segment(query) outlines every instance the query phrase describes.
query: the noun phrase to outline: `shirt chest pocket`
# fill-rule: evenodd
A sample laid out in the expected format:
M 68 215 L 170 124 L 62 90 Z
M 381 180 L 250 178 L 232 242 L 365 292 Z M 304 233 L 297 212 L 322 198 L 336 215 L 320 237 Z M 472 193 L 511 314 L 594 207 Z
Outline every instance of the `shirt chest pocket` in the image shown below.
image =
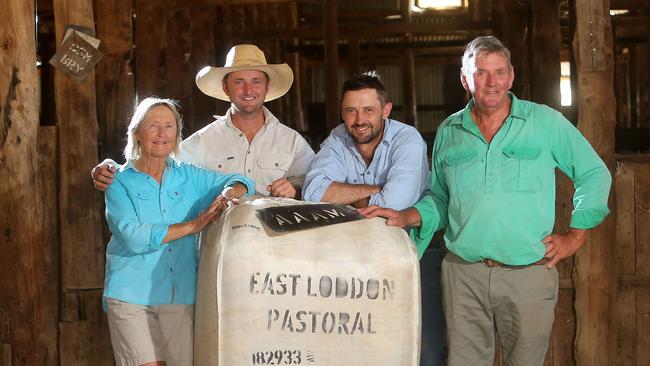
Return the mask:
M 169 190 L 166 194 L 166 202 L 163 202 L 161 209 L 166 220 L 171 220 L 174 222 L 189 220 L 194 218 L 193 212 L 197 211 L 199 209 L 195 205 L 195 203 L 190 194 L 186 192 L 177 189 L 175 190 Z
M 504 190 L 516 192 L 532 192 L 537 191 L 538 183 L 539 170 L 541 169 L 539 162 L 540 160 L 541 149 L 532 147 L 514 147 L 503 149 L 503 160 L 501 176 Z
M 152 216 L 157 214 L 159 210 L 159 201 L 157 200 L 158 196 L 155 192 L 151 191 L 141 191 L 133 193 L 133 201 L 136 214 L 140 222 L 145 223 L 150 223 Z
M 292 160 L 292 155 L 284 153 L 277 153 L 270 156 L 260 156 L 257 160 L 258 168 L 268 174 L 272 174 L 278 177 L 274 179 L 287 175 L 286 174 L 289 170 L 291 166 Z
M 462 196 L 478 192 L 484 185 L 484 168 L 479 159 L 479 155 L 477 151 L 463 151 L 451 153 L 444 158 L 444 169 L 446 182 L 450 192 L 451 197 L 458 196 Z
M 208 167 L 212 170 L 220 172 L 225 174 L 234 173 L 243 173 L 243 165 L 239 162 L 237 158 L 233 156 L 229 157 L 221 158 L 216 159 L 212 165 Z

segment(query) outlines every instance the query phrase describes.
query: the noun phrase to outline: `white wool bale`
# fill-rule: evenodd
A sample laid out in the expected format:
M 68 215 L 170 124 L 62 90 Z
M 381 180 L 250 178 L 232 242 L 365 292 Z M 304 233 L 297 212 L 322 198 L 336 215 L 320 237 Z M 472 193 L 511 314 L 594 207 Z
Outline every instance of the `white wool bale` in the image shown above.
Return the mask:
M 385 225 L 384 219 L 361 220 L 281 234 L 274 233 L 259 220 L 256 210 L 273 206 L 306 205 L 311 203 L 285 199 L 262 198 L 245 202 L 227 210 L 221 220 L 213 225 L 202 235 L 196 307 L 195 364 L 228 366 L 251 365 L 349 365 L 398 366 L 417 365 L 419 361 L 420 312 L 419 266 L 416 250 L 403 230 Z M 323 222 L 330 215 L 322 212 L 311 217 Z

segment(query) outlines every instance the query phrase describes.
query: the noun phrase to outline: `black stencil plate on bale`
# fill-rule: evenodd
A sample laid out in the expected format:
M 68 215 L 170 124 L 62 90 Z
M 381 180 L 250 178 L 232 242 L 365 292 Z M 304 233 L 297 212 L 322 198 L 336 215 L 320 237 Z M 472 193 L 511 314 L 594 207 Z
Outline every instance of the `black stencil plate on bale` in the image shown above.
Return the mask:
M 364 219 L 356 210 L 347 206 L 328 204 L 308 204 L 306 205 L 291 205 L 270 207 L 256 210 L 258 218 L 269 228 L 276 233 L 284 233 L 326 226 L 341 223 Z

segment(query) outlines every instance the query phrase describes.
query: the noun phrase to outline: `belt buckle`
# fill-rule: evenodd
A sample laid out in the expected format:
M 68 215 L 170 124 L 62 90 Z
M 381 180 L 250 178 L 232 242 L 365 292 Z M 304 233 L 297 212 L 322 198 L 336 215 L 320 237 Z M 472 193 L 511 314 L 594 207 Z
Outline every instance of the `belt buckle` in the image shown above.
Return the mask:
M 493 268 L 498 266 L 496 262 L 493 260 L 489 258 L 483 258 L 481 261 L 481 263 L 490 268 Z

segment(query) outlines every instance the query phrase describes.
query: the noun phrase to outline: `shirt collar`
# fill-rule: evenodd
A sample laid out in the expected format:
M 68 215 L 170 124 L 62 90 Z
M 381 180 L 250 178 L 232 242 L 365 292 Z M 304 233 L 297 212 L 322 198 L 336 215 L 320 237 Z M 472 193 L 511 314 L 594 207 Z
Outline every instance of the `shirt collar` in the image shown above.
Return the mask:
M 512 92 L 508 92 L 511 99 L 511 108 L 509 117 L 517 118 L 523 120 L 524 122 L 527 118 L 529 114 L 524 107 L 524 103 L 522 103 Z
M 127 162 L 121 166 L 117 169 L 121 172 L 131 169 L 137 172 L 141 172 L 135 167 L 134 162 L 134 160 L 130 159 Z M 166 166 L 169 167 L 179 164 L 180 163 L 170 156 L 168 156 L 166 160 Z
M 280 122 L 265 106 L 262 106 L 262 110 L 264 115 L 265 122 L 263 128 Z M 238 130 L 234 125 L 232 121 L 232 107 L 226 111 L 226 115 L 220 118 L 225 118 L 225 122 L 228 127 Z M 221 117 L 215 116 L 217 119 Z
M 385 121 L 383 134 L 382 143 L 388 144 L 389 146 L 392 141 L 396 131 L 392 128 L 393 120 L 388 118 Z
M 512 118 L 516 118 L 525 121 L 528 115 L 525 110 L 522 103 L 520 101 L 512 92 L 508 92 L 508 96 L 511 100 L 510 113 L 506 119 L 506 122 Z M 473 97 L 468 103 L 462 112 L 459 118 L 451 121 L 450 124 L 455 125 L 459 124 L 467 129 L 471 129 L 471 126 L 475 124 L 472 119 L 471 114 L 471 109 L 475 104 Z

